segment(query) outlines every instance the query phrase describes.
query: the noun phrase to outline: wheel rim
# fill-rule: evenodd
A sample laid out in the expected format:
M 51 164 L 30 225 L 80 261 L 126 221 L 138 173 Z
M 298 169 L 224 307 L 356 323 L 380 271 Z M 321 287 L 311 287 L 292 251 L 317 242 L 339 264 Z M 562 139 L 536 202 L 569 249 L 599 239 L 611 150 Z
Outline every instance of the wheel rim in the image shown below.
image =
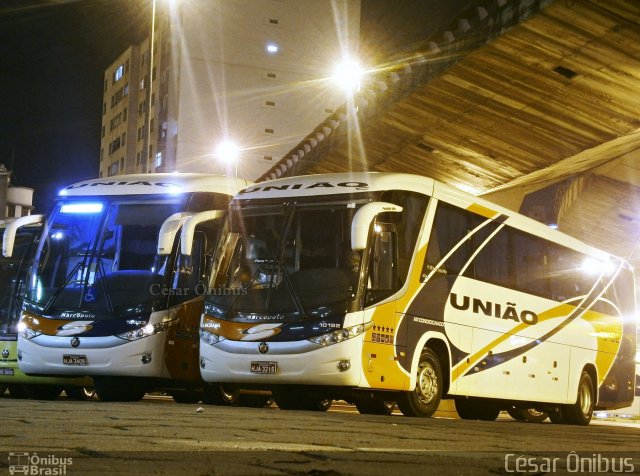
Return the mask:
M 532 408 L 530 409 L 525 410 L 528 414 L 534 417 L 541 417 L 546 412 L 541 412 Z
M 583 385 L 580 390 L 580 408 L 584 416 L 589 416 L 591 412 L 592 398 L 591 392 L 588 385 Z
M 419 365 L 418 371 L 416 389 L 415 391 L 418 398 L 422 403 L 427 404 L 433 400 L 438 390 L 438 384 L 436 372 L 428 362 L 424 362 Z

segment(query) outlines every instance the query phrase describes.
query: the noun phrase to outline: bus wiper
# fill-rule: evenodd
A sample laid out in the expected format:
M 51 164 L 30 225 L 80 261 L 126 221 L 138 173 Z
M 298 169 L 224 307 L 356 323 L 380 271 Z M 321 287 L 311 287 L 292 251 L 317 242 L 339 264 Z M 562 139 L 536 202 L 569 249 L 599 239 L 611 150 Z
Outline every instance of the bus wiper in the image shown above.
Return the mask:
M 62 292 L 71 281 L 74 276 L 77 272 L 83 265 L 87 260 L 79 262 L 74 266 L 61 285 L 57 287 L 55 291 L 49 300 L 48 300 L 43 309 L 43 314 L 48 313 L 50 309 Z

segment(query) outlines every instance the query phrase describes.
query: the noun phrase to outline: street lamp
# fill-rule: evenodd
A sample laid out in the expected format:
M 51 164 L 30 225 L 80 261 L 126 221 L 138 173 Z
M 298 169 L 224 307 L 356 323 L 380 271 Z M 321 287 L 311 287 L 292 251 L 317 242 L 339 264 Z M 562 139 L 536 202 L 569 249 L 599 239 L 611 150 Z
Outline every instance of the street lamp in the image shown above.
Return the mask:
M 235 166 L 235 178 L 238 178 L 238 165 L 240 153 L 240 148 L 235 142 L 230 139 L 225 139 L 217 145 L 216 150 L 216 154 L 218 159 L 228 164 L 233 162 Z
M 364 71 L 358 61 L 352 58 L 346 58 L 335 66 L 332 77 L 334 82 L 338 84 L 347 94 L 351 95 L 358 91 L 360 88 L 361 79 Z

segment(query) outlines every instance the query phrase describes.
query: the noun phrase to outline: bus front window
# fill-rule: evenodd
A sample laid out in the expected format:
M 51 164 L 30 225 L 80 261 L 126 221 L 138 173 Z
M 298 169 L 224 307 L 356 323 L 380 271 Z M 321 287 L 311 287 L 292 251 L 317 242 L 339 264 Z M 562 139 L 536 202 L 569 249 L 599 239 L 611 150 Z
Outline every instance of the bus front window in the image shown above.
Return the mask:
M 230 289 L 229 293 L 217 292 L 210 300 L 225 308 L 229 318 L 232 313 L 279 313 L 295 318 L 302 318 L 321 314 L 331 307 L 345 309 L 356 297 L 363 251 L 352 251 L 350 242 L 351 224 L 356 204 L 343 203 L 330 205 L 288 206 L 290 205 L 238 208 L 232 211 L 228 224 L 230 232 L 218 259 L 218 271 L 214 277 L 213 287 Z
M 163 271 L 156 254 L 158 232 L 162 223 L 177 207 L 179 203 L 134 203 L 97 202 L 93 203 L 70 203 L 59 205 L 54 211 L 36 257 L 36 265 L 32 276 L 28 283 L 26 300 L 44 309 L 45 314 L 55 315 L 60 312 L 74 310 L 88 310 L 94 312 L 97 318 L 113 318 L 152 303 L 154 286 L 160 287 L 164 279 L 159 273 Z

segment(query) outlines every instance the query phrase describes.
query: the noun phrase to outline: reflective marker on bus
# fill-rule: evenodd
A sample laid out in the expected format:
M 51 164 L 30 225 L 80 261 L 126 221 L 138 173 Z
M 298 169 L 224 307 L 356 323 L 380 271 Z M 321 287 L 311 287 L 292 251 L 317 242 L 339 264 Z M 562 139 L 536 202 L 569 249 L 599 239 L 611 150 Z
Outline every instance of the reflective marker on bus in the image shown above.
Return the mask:
M 145 174 L 90 180 L 74 184 L 62 190 L 45 224 L 26 286 L 25 303 L 18 336 L 18 357 L 20 369 L 29 375 L 88 376 L 93 378 L 99 399 L 107 401 L 138 401 L 146 392 L 161 390 L 170 392 L 177 402 L 196 401 L 202 398 L 203 386 L 198 367 L 198 324 L 205 292 L 203 287 L 221 222 L 232 196 L 248 183 L 243 180 L 204 174 Z
M 633 400 L 636 344 L 636 315 L 633 273 L 628 263 L 521 215 L 425 177 L 390 173 L 352 173 L 294 177 L 256 184 L 240 192 L 232 201 L 210 286 L 238 288 L 236 295 L 207 295 L 201 325 L 200 367 L 204 381 L 249 386 L 271 390 L 280 408 L 326 409 L 332 398 L 354 402 L 361 413 L 390 413 L 394 401 L 406 416 L 432 416 L 443 399 L 452 399 L 461 418 L 493 421 L 501 410 L 517 408 L 547 412 L 554 423 L 588 424 L 595 409 L 624 407 Z

